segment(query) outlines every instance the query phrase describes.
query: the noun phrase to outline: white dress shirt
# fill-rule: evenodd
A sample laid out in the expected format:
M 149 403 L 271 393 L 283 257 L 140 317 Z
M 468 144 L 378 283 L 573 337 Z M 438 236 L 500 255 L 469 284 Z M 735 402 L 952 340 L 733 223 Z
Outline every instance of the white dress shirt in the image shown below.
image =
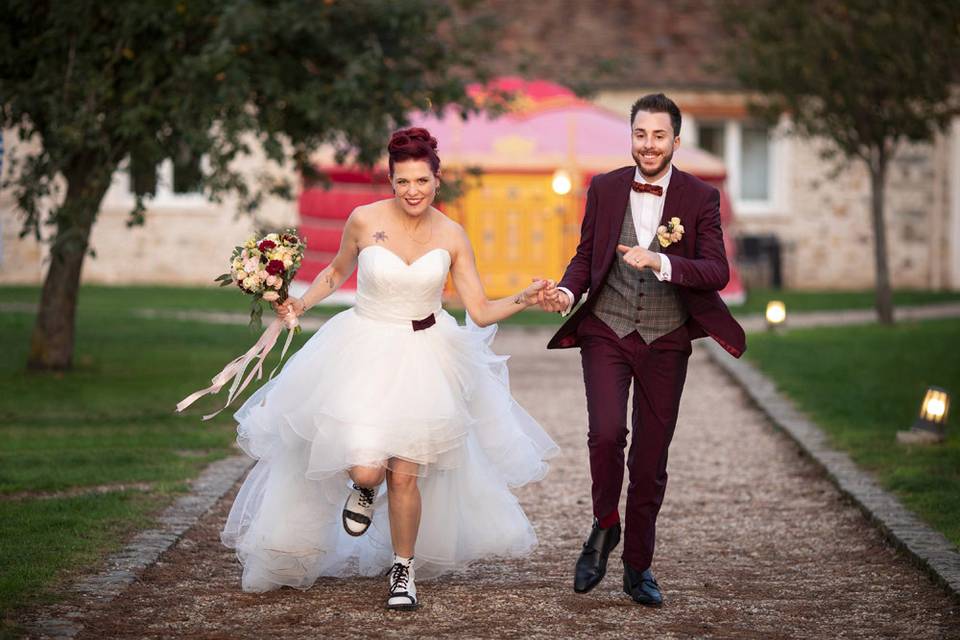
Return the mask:
M 663 208 L 666 199 L 672 172 L 672 165 L 668 172 L 658 180 L 649 184 L 662 187 L 663 191 L 661 197 L 645 192 L 641 193 L 631 190 L 630 195 L 631 212 L 635 231 L 639 246 L 647 248 L 654 238 L 662 216 Z M 659 271 L 652 270 L 657 279 L 663 281 L 670 281 L 672 273 L 670 261 L 666 254 L 660 252 L 661 266 Z M 563 286 L 558 288 L 566 294 L 569 301 L 565 310 L 561 312 L 564 316 L 568 314 L 572 308 L 574 301 L 572 292 Z M 643 183 L 649 183 L 637 168 L 635 172 L 634 180 Z

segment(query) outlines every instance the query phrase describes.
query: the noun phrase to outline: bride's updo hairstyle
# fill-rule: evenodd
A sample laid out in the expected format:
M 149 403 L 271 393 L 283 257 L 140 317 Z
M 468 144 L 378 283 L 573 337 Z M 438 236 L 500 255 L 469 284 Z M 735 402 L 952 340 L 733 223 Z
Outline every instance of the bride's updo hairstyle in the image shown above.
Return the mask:
M 437 154 L 437 140 L 424 128 L 413 127 L 399 130 L 393 133 L 387 147 L 389 156 L 389 174 L 393 176 L 395 163 L 411 160 L 422 160 L 428 162 L 434 175 L 438 175 L 440 170 L 440 160 Z

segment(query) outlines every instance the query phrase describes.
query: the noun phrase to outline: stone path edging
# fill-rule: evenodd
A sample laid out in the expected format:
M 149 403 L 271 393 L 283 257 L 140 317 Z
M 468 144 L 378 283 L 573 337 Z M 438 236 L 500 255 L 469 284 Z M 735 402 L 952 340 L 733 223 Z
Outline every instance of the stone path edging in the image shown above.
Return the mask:
M 91 609 L 105 606 L 137 579 L 137 574 L 156 562 L 160 556 L 176 543 L 220 498 L 228 492 L 254 462 L 246 455 L 236 455 L 210 464 L 191 484 L 190 493 L 179 498 L 158 517 L 154 528 L 138 533 L 123 549 L 108 558 L 103 571 L 82 579 L 70 587 L 70 594 L 76 596 L 75 603 L 68 605 L 55 605 L 46 610 L 28 627 L 39 637 L 63 640 L 73 638 L 83 629 L 82 620 L 89 615 Z
M 960 553 L 950 541 L 921 521 L 904 507 L 896 497 L 882 489 L 870 475 L 859 469 L 846 453 L 836 451 L 830 446 L 823 431 L 797 409 L 790 400 L 778 392 L 774 383 L 748 361 L 734 359 L 715 343 L 705 340 L 707 351 L 713 361 L 725 371 L 772 422 L 794 440 L 824 471 L 841 492 L 855 503 L 895 546 L 907 552 L 917 564 L 927 571 L 956 598 L 960 598 Z

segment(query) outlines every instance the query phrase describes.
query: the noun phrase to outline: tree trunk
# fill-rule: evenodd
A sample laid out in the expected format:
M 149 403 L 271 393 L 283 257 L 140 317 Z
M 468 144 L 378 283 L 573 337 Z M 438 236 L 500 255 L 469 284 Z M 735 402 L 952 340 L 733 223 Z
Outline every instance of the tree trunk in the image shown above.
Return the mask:
M 27 367 L 36 370 L 63 370 L 72 368 L 75 334 L 75 319 L 82 265 L 89 245 L 89 236 L 103 197 L 110 183 L 110 171 L 96 165 L 90 158 L 72 164 L 70 169 L 64 172 L 68 185 L 65 201 L 55 215 L 57 228 L 50 254 L 50 265 L 43 285 L 40 303 L 32 335 Z
M 881 148 L 873 151 L 869 165 L 871 184 L 871 205 L 874 237 L 876 282 L 875 289 L 875 301 L 878 319 L 881 324 L 892 325 L 894 321 L 893 312 L 892 293 L 889 274 L 886 232 L 884 221 L 884 189 L 888 160 L 885 148 Z

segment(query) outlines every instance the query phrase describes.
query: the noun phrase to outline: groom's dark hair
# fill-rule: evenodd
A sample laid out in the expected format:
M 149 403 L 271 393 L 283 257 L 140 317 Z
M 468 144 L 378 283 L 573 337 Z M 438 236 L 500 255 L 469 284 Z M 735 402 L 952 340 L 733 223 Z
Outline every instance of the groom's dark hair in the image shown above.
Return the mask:
M 645 111 L 653 113 L 666 113 L 670 116 L 674 137 L 679 136 L 682 122 L 681 113 L 677 105 L 669 98 L 662 93 L 645 95 L 635 102 L 631 108 L 630 123 L 632 128 L 637 112 L 641 111 Z

